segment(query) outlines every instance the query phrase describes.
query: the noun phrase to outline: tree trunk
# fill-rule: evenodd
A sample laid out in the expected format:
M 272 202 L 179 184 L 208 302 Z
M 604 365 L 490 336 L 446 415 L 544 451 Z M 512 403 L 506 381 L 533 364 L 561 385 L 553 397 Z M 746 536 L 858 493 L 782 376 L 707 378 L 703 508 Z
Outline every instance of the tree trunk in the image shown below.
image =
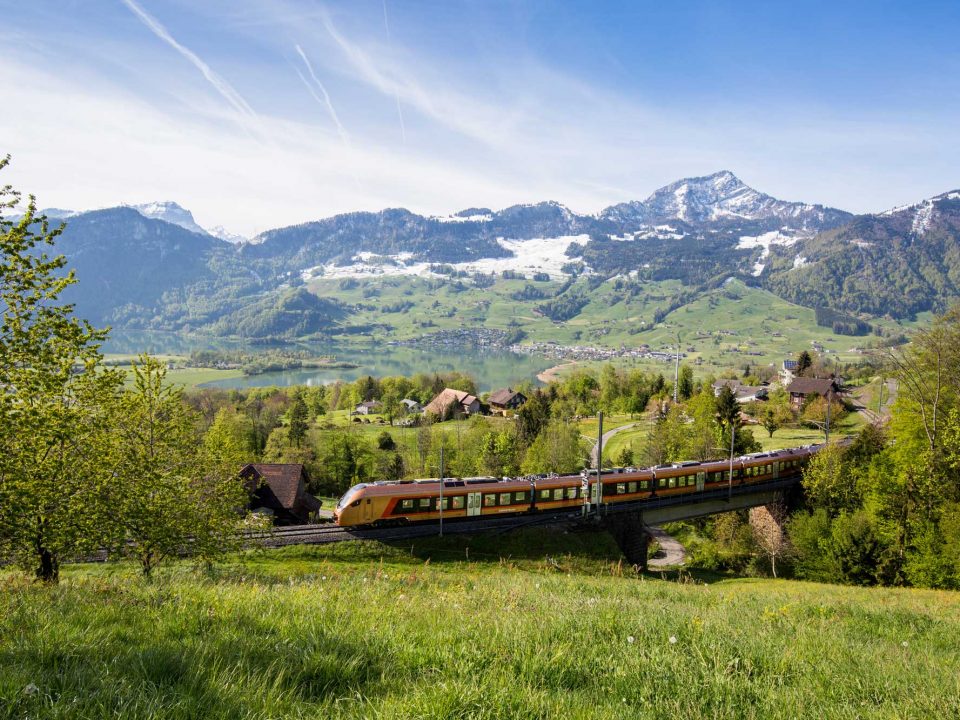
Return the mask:
M 59 579 L 59 563 L 56 557 L 48 550 L 44 548 L 39 548 L 38 553 L 39 565 L 36 570 L 36 576 L 37 580 L 45 583 L 54 584 L 58 583 Z

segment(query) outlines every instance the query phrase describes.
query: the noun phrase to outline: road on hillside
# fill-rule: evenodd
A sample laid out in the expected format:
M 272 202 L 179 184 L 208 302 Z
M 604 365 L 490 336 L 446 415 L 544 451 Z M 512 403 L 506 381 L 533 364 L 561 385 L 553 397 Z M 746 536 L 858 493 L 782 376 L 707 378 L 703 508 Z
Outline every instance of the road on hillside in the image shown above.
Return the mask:
M 620 432 L 634 427 L 640 423 L 634 422 L 613 429 L 603 434 L 601 439 L 604 447 L 614 435 Z M 591 452 L 591 461 L 593 468 L 597 467 L 599 443 L 595 443 Z
M 662 528 L 647 526 L 644 530 L 658 543 L 659 549 L 657 554 L 648 560 L 648 567 L 656 569 L 661 568 L 678 566 L 684 564 L 687 556 L 685 549 L 677 540 L 665 532 Z M 603 434 L 601 439 L 602 445 L 606 446 L 608 442 L 615 434 L 634 427 L 640 423 L 634 422 L 613 429 Z M 591 452 L 591 462 L 595 468 L 598 464 L 598 452 L 600 448 L 600 443 L 595 443 Z
M 669 535 L 661 527 L 645 526 L 645 531 L 658 543 L 659 551 L 648 559 L 648 567 L 654 569 L 679 566 L 685 563 L 687 556 L 685 549 L 676 539 Z

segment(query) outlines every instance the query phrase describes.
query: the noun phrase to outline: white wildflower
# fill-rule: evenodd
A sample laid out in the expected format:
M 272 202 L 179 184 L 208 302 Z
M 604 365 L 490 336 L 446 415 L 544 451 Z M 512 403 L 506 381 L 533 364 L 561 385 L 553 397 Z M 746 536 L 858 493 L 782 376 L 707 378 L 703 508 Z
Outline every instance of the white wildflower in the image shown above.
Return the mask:
M 675 644 L 677 643 L 677 639 L 676 636 L 670 636 L 669 641 L 670 644 Z
M 904 641 L 901 643 L 904 648 L 908 647 L 908 641 Z
M 39 688 L 34 684 L 30 682 L 23 690 L 23 695 L 31 696 L 35 695 L 39 692 Z
M 629 644 L 633 644 L 635 641 L 635 637 L 633 636 L 629 636 L 627 637 L 627 641 Z

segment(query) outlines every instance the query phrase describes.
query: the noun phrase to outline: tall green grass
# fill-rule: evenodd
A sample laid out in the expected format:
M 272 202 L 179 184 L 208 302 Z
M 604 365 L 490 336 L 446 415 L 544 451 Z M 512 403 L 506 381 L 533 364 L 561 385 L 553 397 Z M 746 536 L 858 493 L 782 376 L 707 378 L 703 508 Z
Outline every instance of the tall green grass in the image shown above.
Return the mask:
M 369 543 L 245 553 L 210 575 L 177 565 L 152 584 L 142 583 L 127 566 L 70 567 L 60 587 L 40 588 L 15 575 L 0 576 L 0 718 L 268 718 L 291 717 L 376 718 L 671 718 L 947 718 L 960 714 L 960 596 L 944 592 L 833 587 L 806 583 L 709 578 L 708 584 L 632 577 L 619 565 L 616 550 L 604 534 L 529 531 L 524 535 L 422 540 L 394 547 Z

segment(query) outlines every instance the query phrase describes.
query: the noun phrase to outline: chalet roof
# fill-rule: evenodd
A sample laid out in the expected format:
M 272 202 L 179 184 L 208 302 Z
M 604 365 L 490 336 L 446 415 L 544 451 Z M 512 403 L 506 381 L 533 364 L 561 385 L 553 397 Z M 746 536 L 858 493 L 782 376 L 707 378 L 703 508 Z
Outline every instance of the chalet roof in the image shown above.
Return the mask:
M 457 390 L 450 388 L 445 388 L 424 408 L 428 411 L 438 415 L 442 415 L 448 407 L 454 404 L 458 404 L 464 407 L 468 407 L 472 404 L 477 401 L 476 397 L 466 392 Z
M 814 394 L 825 396 L 830 392 L 836 390 L 835 380 L 831 378 L 816 378 L 798 377 L 793 380 L 787 388 L 787 391 L 793 394 L 807 395 Z
M 502 405 L 507 405 L 515 398 L 519 397 L 525 400 L 525 396 L 521 393 L 510 388 L 504 388 L 491 393 L 488 399 L 491 404 Z
M 248 465 L 268 486 L 281 505 L 288 510 L 294 508 L 298 498 L 301 478 L 304 474 L 303 464 L 282 463 L 272 464 L 257 463 Z M 320 503 L 310 493 L 303 492 L 301 499 L 308 508 L 312 510 L 319 509 Z
M 376 400 L 366 401 L 358 404 L 357 407 L 365 407 L 371 409 L 381 406 L 381 402 Z
M 736 379 L 721 379 L 714 382 L 712 386 L 718 390 L 724 387 L 729 387 L 732 391 L 736 392 L 741 386 L 741 381 Z

